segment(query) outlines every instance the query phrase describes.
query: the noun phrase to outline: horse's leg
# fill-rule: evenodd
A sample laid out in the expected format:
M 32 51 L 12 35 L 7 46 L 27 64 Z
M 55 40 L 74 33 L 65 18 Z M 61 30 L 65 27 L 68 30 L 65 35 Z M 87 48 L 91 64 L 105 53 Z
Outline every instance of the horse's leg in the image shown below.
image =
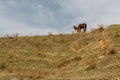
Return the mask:
M 86 25 L 84 28 L 84 32 L 86 32 Z
M 80 28 L 80 33 L 82 29 L 83 28 Z
M 77 31 L 79 34 L 80 30 L 80 29 L 81 28 L 77 27 Z
M 75 32 L 78 33 L 78 29 L 76 29 Z

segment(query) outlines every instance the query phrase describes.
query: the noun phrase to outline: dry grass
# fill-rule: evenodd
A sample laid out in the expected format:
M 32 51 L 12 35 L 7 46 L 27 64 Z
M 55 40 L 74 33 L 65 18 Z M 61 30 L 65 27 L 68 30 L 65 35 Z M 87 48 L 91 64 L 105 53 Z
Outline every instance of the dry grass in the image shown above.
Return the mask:
M 22 80 L 26 79 L 24 78 L 34 80 L 38 80 L 42 79 L 46 77 L 48 72 L 47 72 L 43 69 L 32 69 L 34 70 L 26 71 L 24 70 L 17 72 L 17 77 L 15 77 L 21 80 Z
M 48 36 L 28 36 L 22 37 L 17 34 L 12 36 L 12 35 L 2 38 L 0 38 L 0 79 L 5 80 L 54 80 L 58 79 L 63 80 L 84 80 L 88 79 L 95 80 L 119 80 L 120 76 L 120 47 L 120 25 L 110 25 L 110 27 L 106 28 L 102 25 L 99 25 L 99 28 L 95 29 L 88 33 L 70 34 L 61 34 L 55 35 L 51 33 L 48 33 Z
M 96 65 L 96 60 L 92 59 L 88 59 L 86 62 L 86 66 L 87 64 L 86 69 L 87 70 L 95 69 Z

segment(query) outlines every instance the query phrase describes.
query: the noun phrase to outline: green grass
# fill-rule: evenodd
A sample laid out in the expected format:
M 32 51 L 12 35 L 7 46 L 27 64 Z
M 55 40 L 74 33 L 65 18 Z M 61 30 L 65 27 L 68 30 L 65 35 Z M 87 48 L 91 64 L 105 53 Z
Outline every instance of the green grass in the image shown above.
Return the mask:
M 114 47 L 116 47 L 120 48 L 120 26 L 118 25 L 112 25 L 108 28 L 109 32 L 109 35 L 114 43 Z M 109 29 L 110 29 L 110 30 L 109 31 Z M 112 32 L 112 30 L 113 30 L 113 31 Z
M 88 80 L 86 79 L 95 80 L 119 80 L 120 78 L 120 25 L 111 25 L 107 28 L 104 28 L 103 26 L 97 29 L 95 29 L 88 33 L 70 34 L 65 34 L 53 35 L 53 34 L 45 36 L 28 36 L 20 37 L 22 36 L 8 37 L 0 38 L 0 79 L 3 80 L 42 80 L 40 79 L 46 80 L 50 79 L 51 80 L 57 80 L 55 79 L 62 80 Z

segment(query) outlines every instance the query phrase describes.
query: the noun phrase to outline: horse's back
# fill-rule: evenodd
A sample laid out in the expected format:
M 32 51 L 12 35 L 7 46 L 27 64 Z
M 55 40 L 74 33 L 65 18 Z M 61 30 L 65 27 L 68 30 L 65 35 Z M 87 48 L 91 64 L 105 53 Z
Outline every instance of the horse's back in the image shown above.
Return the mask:
M 78 27 L 82 28 L 86 28 L 87 26 L 87 24 L 85 23 L 81 23 L 81 25 L 80 23 Z

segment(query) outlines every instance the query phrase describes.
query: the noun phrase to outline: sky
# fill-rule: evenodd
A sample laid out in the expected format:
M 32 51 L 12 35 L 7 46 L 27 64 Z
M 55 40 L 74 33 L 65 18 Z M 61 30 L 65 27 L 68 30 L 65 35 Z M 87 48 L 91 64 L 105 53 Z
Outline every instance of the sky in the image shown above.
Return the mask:
M 87 31 L 89 31 L 92 26 L 92 28 L 96 27 L 101 24 L 106 25 L 115 24 L 119 24 L 120 22 L 120 0 L 0 0 L 0 35 L 2 35 L 18 33 L 22 35 L 27 35 L 31 34 L 36 35 L 45 35 L 49 33 L 50 32 L 54 34 L 63 33 L 72 33 L 73 31 L 73 25 L 77 25 L 84 22 L 87 23 Z

